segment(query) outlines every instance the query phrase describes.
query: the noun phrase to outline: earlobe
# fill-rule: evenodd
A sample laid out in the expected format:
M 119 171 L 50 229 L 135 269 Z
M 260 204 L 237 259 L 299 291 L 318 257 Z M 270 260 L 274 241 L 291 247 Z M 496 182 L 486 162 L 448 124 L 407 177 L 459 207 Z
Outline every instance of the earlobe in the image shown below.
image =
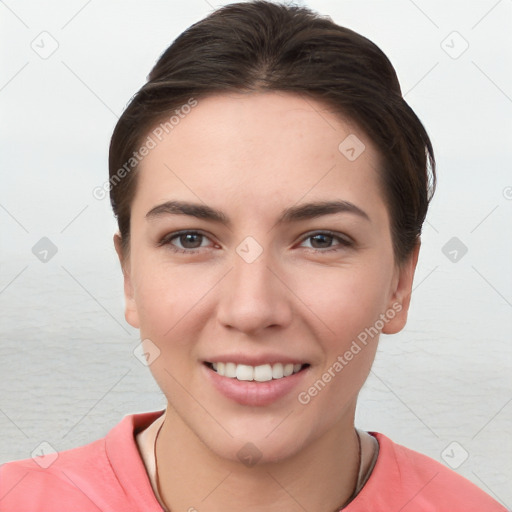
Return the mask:
M 125 319 L 133 328 L 139 328 L 139 322 L 136 304 L 134 289 L 131 276 L 129 256 L 126 255 L 123 247 L 121 235 L 117 232 L 113 238 L 115 249 L 118 256 L 123 274 L 124 284 L 125 310 Z
M 385 334 L 395 334 L 402 330 L 406 324 L 411 297 L 413 280 L 418 259 L 420 246 L 420 241 L 418 240 L 417 244 L 406 261 L 397 269 L 398 274 L 395 289 L 388 305 L 388 310 L 386 316 L 390 319 L 381 331 Z

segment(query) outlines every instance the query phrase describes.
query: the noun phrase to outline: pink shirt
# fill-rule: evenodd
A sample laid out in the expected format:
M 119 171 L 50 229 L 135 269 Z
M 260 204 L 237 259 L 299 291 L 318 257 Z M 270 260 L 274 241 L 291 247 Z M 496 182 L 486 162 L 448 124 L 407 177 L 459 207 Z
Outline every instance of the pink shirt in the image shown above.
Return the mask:
M 103 438 L 84 446 L 60 452 L 55 460 L 48 459 L 43 465 L 53 461 L 47 468 L 43 468 L 32 459 L 11 462 L 0 466 L 0 512 L 95 512 L 99 511 L 108 512 L 163 512 L 155 497 L 135 440 L 135 434 L 150 425 L 163 411 L 152 412 L 127 416 Z M 431 512 L 506 512 L 506 509 L 469 481 L 433 459 L 395 443 L 381 433 L 370 433 L 377 438 L 380 448 L 378 459 L 369 479 L 359 494 L 344 510 L 348 512 Z

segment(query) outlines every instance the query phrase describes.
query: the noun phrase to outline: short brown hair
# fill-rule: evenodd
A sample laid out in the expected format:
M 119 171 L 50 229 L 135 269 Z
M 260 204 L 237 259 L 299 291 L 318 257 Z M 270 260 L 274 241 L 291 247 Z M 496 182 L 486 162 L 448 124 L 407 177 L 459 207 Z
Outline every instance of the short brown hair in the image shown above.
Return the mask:
M 190 101 L 217 93 L 262 91 L 269 90 L 294 92 L 321 101 L 360 126 L 377 147 L 382 158 L 381 180 L 391 220 L 391 228 L 395 258 L 398 263 L 403 262 L 417 244 L 436 181 L 434 154 L 430 140 L 421 122 L 403 98 L 395 70 L 386 56 L 374 43 L 354 31 L 337 25 L 328 17 L 322 16 L 305 7 L 276 4 L 261 0 L 226 5 L 190 27 L 177 38 L 162 55 L 150 73 L 147 83 L 137 92 L 120 118 L 113 132 L 109 154 L 110 196 L 125 250 L 129 247 L 131 204 L 135 193 L 137 168 L 119 178 L 119 170 L 128 162 L 149 132 L 163 118 Z

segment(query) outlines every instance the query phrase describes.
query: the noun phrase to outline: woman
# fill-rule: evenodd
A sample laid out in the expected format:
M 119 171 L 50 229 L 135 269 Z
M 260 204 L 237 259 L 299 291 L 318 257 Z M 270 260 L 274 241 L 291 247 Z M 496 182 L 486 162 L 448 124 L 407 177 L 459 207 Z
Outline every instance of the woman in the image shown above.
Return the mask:
M 224 6 L 183 33 L 162 56 L 118 122 L 111 141 L 109 190 L 120 230 L 113 238 L 123 271 L 127 322 L 140 330 L 144 357 L 169 403 L 165 411 L 126 416 L 105 438 L 47 459 L 11 462 L 0 469 L 0 510 L 62 511 L 67 510 L 271 510 L 331 512 L 335 510 L 494 511 L 506 510 L 471 483 L 434 460 L 394 443 L 383 434 L 359 430 L 353 425 L 357 398 L 371 368 L 380 333 L 398 333 L 406 322 L 423 221 L 436 182 L 433 149 L 422 124 L 403 99 L 394 69 L 383 53 L 369 40 L 307 10 L 257 1 Z

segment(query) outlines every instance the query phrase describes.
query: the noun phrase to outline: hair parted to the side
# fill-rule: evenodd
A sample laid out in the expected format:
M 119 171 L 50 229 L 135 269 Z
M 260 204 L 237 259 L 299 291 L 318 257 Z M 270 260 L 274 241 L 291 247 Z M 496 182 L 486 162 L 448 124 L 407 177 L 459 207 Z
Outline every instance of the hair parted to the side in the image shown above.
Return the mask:
M 149 75 L 147 83 L 137 92 L 120 118 L 113 132 L 109 152 L 110 198 L 125 250 L 129 250 L 130 212 L 137 181 L 137 166 L 112 187 L 112 177 L 129 161 L 149 132 L 165 118 L 181 107 L 208 95 L 233 92 L 286 91 L 301 94 L 308 98 L 319 100 L 361 128 L 374 143 L 382 158 L 381 181 L 390 216 L 395 258 L 401 264 L 417 245 L 436 182 L 435 161 L 431 142 L 421 122 L 403 98 L 395 70 L 386 56 L 373 42 L 353 31 L 337 25 L 328 17 L 322 16 L 305 7 L 256 0 L 229 4 L 215 11 L 183 32 L 161 56 Z

